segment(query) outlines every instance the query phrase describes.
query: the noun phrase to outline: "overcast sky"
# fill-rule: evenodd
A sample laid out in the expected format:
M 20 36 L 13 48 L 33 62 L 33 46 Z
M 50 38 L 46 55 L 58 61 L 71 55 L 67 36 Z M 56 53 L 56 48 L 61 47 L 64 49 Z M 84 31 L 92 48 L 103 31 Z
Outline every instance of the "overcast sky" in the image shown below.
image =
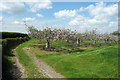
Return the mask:
M 0 3 L 0 13 L 1 11 L 0 18 L 0 23 L 2 23 L 2 31 L 15 32 L 21 32 L 25 33 L 28 31 L 23 23 L 25 20 L 28 25 L 32 25 L 39 29 L 42 29 L 46 27 L 59 28 L 68 28 L 73 30 L 77 30 L 79 32 L 83 32 L 87 30 L 97 29 L 99 32 L 104 33 L 108 32 L 109 33 L 114 31 L 118 29 L 118 3 L 116 2 L 52 2 L 49 0 L 44 0 L 44 2 L 4 2 Z

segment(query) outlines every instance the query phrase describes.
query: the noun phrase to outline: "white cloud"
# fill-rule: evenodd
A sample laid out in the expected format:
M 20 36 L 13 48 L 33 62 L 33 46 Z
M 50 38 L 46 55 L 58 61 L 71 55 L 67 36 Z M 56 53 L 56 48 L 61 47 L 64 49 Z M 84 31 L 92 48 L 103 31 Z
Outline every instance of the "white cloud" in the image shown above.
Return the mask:
M 4 11 L 5 12 L 14 14 L 18 14 L 26 12 L 30 10 L 30 11 L 35 12 L 39 11 L 41 9 L 48 9 L 52 8 L 52 2 L 49 0 L 33 0 L 35 1 L 31 0 L 25 0 L 27 1 L 23 0 L 21 1 L 17 0 L 19 1 L 15 0 L 13 1 L 7 0 L 4 1 L 6 2 L 1 2 L 0 5 L 0 11 Z
M 110 28 L 110 27 L 117 27 L 117 22 L 111 21 L 112 18 L 117 18 L 118 10 L 118 5 L 116 4 L 106 5 L 105 3 L 101 2 L 97 3 L 95 4 L 97 5 L 91 5 L 85 8 L 81 8 L 81 11 L 89 10 L 88 11 L 91 16 L 89 17 L 84 16 L 80 15 L 78 15 L 74 18 L 68 23 L 70 26 L 79 26 L 79 28 L 86 29 L 84 28 L 89 29 L 93 29 L 95 28 L 102 29 L 104 30 L 102 31 L 106 31 L 104 29 L 107 29 L 106 30 Z M 115 29 L 117 28 L 113 28 Z
M 22 21 L 34 21 L 35 19 L 36 18 L 31 18 L 30 17 L 22 19 Z
M 97 3 L 95 4 L 97 5 L 91 5 L 86 8 L 86 10 L 88 10 L 91 16 L 93 16 L 97 19 L 110 19 L 112 17 L 117 16 L 118 12 L 118 5 L 117 4 L 107 5 L 105 3 L 101 2 Z
M 83 17 L 85 16 L 77 15 L 79 16 L 75 16 L 77 17 L 75 18 L 69 22 L 69 25 L 80 25 L 84 26 L 85 24 L 93 26 L 94 25 L 102 25 L 104 22 L 104 24 L 108 22 L 105 20 L 97 20 L 93 18 L 92 19 L 88 17 Z
M 0 21 L 2 21 L 3 17 L 1 15 L 0 17 Z
M 26 27 L 22 25 L 22 26 L 18 24 L 16 25 L 12 23 L 12 24 L 9 23 L 7 24 L 2 25 L 2 31 L 11 32 L 18 32 L 27 33 L 27 31 Z
M 33 12 L 36 12 L 40 10 L 41 9 L 51 9 L 52 7 L 52 2 L 49 0 L 41 0 L 38 2 L 29 2 L 25 3 L 31 8 L 29 9 Z
M 27 11 L 27 9 L 25 7 L 24 3 L 21 3 L 18 2 L 14 3 L 0 3 L 0 11 L 3 11 L 8 13 L 17 14 L 23 13 Z
M 44 17 L 43 16 L 42 14 L 36 14 L 36 16 L 40 17 Z
M 81 23 L 82 23 L 87 19 L 83 17 L 84 16 L 78 15 L 78 16 L 69 22 L 69 26 L 70 25 L 74 26 L 81 25 Z
M 70 26 L 76 26 L 78 31 L 79 30 L 81 29 L 85 31 L 87 28 L 87 30 L 91 30 L 97 28 L 99 30 L 101 30 L 101 32 L 104 32 L 107 31 L 111 26 L 113 30 L 113 27 L 115 30 L 117 26 L 117 22 L 115 22 L 111 21 L 111 22 L 105 19 L 99 20 L 98 20 L 94 18 L 85 17 L 80 15 L 77 16 L 77 17 L 72 20 L 68 23 Z
M 118 22 L 116 21 L 112 21 L 109 23 L 109 27 L 118 27 Z
M 85 9 L 86 8 L 82 7 L 77 11 L 80 12 L 85 11 Z
M 20 24 L 20 22 L 19 21 L 15 21 L 12 23 L 16 24 Z
M 65 18 L 75 17 L 77 15 L 77 11 L 75 10 L 69 10 L 63 9 L 65 10 L 62 10 L 58 12 L 54 13 L 54 14 L 56 18 L 67 17 Z
M 1 0 L 1 2 L 49 2 L 51 0 Z
M 54 15 L 56 18 L 68 18 L 77 16 L 79 12 L 85 11 L 85 8 L 84 7 L 80 7 L 82 8 L 72 10 L 68 10 L 66 9 L 58 11 L 60 12 L 55 12 Z

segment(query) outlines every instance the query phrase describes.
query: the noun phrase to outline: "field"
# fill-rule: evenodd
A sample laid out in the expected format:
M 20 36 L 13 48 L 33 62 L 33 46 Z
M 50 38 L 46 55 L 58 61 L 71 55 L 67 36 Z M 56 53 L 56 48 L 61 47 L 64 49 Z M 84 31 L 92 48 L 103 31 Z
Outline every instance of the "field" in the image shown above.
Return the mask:
M 18 2 L 14 1 L 10 2 L 10 0 L 3 0 L 0 7 L 0 12 L 4 14 L 0 15 L 1 30 L 2 29 L 0 33 L 1 37 L 0 42 L 0 51 L 2 52 L 1 59 L 2 63 L 0 68 L 2 67 L 1 73 L 3 80 L 29 79 L 33 79 L 58 80 L 56 79 L 65 80 L 71 80 L 75 79 L 82 80 L 86 79 L 95 80 L 120 80 L 120 69 L 119 71 L 120 66 L 119 62 L 120 54 L 119 55 L 120 47 L 120 29 L 118 28 L 119 24 L 118 25 L 120 18 L 119 14 L 118 7 L 120 9 L 118 2 L 109 1 L 93 1 L 89 2 L 73 1 L 63 1 L 55 2 L 51 0 L 34 0 L 30 2 L 22 0 L 22 2 Z
M 67 78 L 117 78 L 118 76 L 118 45 L 115 43 L 110 44 L 110 43 L 105 44 L 102 42 L 98 42 L 97 44 L 93 45 L 91 41 L 85 41 L 79 46 L 81 47 L 77 47 L 75 42 L 71 42 L 67 43 L 64 41 L 58 41 L 54 42 L 52 41 L 50 42 L 51 44 L 49 49 L 45 49 L 45 41 L 43 40 L 32 40 L 20 45 L 16 50 L 17 53 L 21 62 L 25 67 L 27 71 L 29 77 L 34 77 L 33 75 L 35 74 L 39 76 L 40 78 L 40 74 L 42 76 L 36 69 L 36 71 L 34 70 L 36 66 L 35 65 L 32 61 L 32 57 L 31 59 L 30 57 L 25 55 L 26 52 L 24 51 L 23 53 L 23 48 L 26 47 L 29 49 L 27 51 L 31 52 L 34 55 L 39 59 L 42 60 L 52 67 L 54 70 L 62 75 Z M 100 46 L 101 45 L 103 46 Z M 30 66 L 32 67 L 29 67 Z
M 17 37 L 13 38 L 15 35 L 11 34 L 11 38 L 8 38 L 2 39 L 2 50 L 3 56 L 2 54 L 3 66 L 3 70 L 4 72 L 2 76 L 3 76 L 3 79 L 16 78 L 118 78 L 119 74 L 118 73 L 118 57 L 119 59 L 118 50 L 118 42 L 113 40 L 112 42 L 109 40 L 105 42 L 103 41 L 105 40 L 99 40 L 95 42 L 91 40 L 85 39 L 87 40 L 81 40 L 79 43 L 79 47 L 76 40 L 68 40 L 70 41 L 62 40 L 63 39 L 54 41 L 56 40 L 51 39 L 48 41 L 47 41 L 44 39 L 37 39 L 29 38 L 24 35 L 26 37 L 21 38 L 22 37 Z M 46 48 L 46 44 L 50 46 Z

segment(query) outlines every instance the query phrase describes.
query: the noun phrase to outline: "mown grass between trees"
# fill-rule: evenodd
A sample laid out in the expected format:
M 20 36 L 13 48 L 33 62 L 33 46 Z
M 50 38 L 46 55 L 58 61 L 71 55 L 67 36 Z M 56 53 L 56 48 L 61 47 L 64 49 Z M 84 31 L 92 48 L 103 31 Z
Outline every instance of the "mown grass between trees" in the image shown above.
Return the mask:
M 78 51 L 74 52 L 71 53 L 67 52 L 60 51 L 56 53 L 56 52 L 41 50 L 41 48 L 40 46 L 45 44 L 39 42 L 39 44 L 35 46 L 35 43 L 34 42 L 31 44 L 34 44 L 33 46 L 31 45 L 31 46 L 29 45 L 30 49 L 31 47 L 31 52 L 37 56 L 38 58 L 43 60 L 48 64 L 54 68 L 55 70 L 63 75 L 68 78 L 117 78 L 118 76 L 118 45 L 116 44 L 114 44 L 102 46 L 96 47 L 98 46 L 86 47 L 86 48 L 81 46 Z M 52 47 L 56 45 L 56 48 L 67 47 L 67 49 L 70 49 L 72 47 L 66 46 L 67 43 L 62 44 L 59 42 L 57 42 L 57 45 L 54 41 L 51 46 Z M 79 51 L 82 49 L 83 49 L 83 51 Z M 74 43 L 73 44 L 74 46 Z M 62 45 L 59 45 L 60 44 Z M 45 46 L 42 46 L 43 47 Z

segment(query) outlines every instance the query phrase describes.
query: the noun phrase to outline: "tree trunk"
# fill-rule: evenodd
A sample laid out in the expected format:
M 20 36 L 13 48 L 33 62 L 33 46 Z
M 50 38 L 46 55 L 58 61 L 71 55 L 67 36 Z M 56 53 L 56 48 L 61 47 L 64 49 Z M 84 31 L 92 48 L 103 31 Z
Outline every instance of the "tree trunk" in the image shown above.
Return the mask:
M 110 43 L 112 43 L 112 40 L 110 40 Z
M 69 43 L 69 40 L 66 40 L 66 43 Z
M 106 40 L 104 38 L 104 43 L 106 43 Z
M 116 43 L 118 42 L 114 40 L 115 44 Z
M 94 44 L 96 44 L 96 40 L 94 40 Z
M 80 41 L 83 42 L 83 40 Z
M 54 42 L 58 41 L 56 40 L 58 39 L 54 39 Z
M 79 46 L 80 42 L 79 38 L 78 40 L 77 38 L 77 46 Z
M 50 46 L 49 40 L 47 38 L 46 43 L 46 48 L 49 48 Z

